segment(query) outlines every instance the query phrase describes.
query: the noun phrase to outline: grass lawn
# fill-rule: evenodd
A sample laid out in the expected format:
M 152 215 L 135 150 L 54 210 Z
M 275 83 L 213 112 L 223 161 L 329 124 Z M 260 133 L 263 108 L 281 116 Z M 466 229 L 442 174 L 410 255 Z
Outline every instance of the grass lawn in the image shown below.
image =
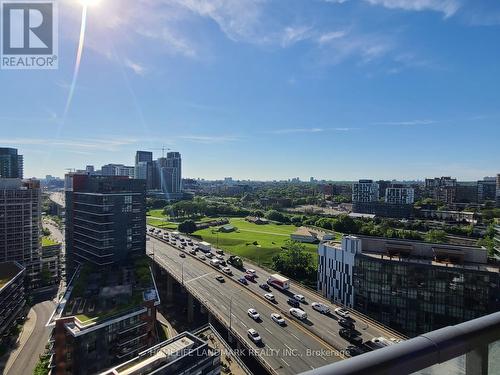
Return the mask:
M 168 229 L 177 230 L 178 224 L 166 221 L 152 217 L 147 217 L 147 224 L 161 229 Z
M 150 210 L 147 212 L 147 216 L 149 216 L 157 218 L 166 218 L 167 216 L 163 214 L 163 209 L 152 209 L 154 210 Z
M 45 236 L 43 237 L 42 238 L 42 246 L 49 246 L 56 245 L 59 243 L 55 241 L 50 237 L 46 236 Z
M 233 226 L 237 227 L 237 231 L 229 233 L 220 233 L 216 232 L 216 228 L 202 229 L 193 234 L 199 236 L 204 240 L 216 246 L 218 236 L 218 244 L 220 248 L 229 253 L 247 258 L 258 264 L 261 264 L 270 267 L 272 264 L 272 257 L 280 252 L 286 241 L 290 239 L 290 234 L 294 232 L 297 228 L 292 225 L 279 225 L 275 224 L 259 225 L 247 222 L 241 218 L 234 218 L 229 220 Z M 317 244 L 304 244 L 307 251 L 313 255 L 314 262 L 317 262 Z M 256 241 L 257 245 L 252 244 Z

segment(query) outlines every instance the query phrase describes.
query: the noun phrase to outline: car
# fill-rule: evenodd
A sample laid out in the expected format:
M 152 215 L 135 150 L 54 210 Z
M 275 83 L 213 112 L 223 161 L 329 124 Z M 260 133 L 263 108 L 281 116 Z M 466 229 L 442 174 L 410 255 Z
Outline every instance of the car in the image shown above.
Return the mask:
M 222 255 L 224 254 L 223 250 L 217 249 L 216 252 L 217 254 Z
M 223 260 L 224 258 L 222 255 L 218 254 L 217 253 L 216 258 L 219 260 Z
M 216 276 L 215 279 L 221 283 L 224 283 L 225 281 L 224 277 L 220 275 Z
M 187 256 L 185 254 L 181 252 L 180 254 L 179 252 L 179 256 L 182 258 L 185 258 Z
M 254 329 L 248 329 L 247 334 L 248 336 L 254 343 L 259 344 L 263 341 L 262 340 L 260 336 L 256 330 Z
M 193 242 L 192 241 L 188 241 L 187 244 L 187 245 L 192 246 L 193 246 Z
M 255 277 L 257 276 L 256 273 L 257 272 L 253 269 L 247 269 L 246 272 L 247 274 L 251 274 L 252 275 Z
M 268 291 L 270 290 L 270 288 L 268 284 L 260 284 L 259 286 L 260 288 L 265 290 Z
M 185 242 L 185 240 L 186 239 L 182 238 L 180 240 L 181 243 Z
M 340 326 L 354 331 L 355 327 L 354 323 L 350 320 L 349 319 L 341 318 L 338 322 Z
M 244 285 L 248 285 L 248 281 L 243 277 L 241 277 L 237 280 Z
M 232 275 L 232 272 L 230 268 L 229 267 L 226 267 L 222 268 L 222 271 L 228 275 Z
M 211 253 L 209 252 L 205 254 L 207 258 L 213 258 L 214 255 Z
M 247 280 L 254 281 L 254 276 L 250 274 L 245 274 L 244 276 Z
M 271 319 L 278 324 L 284 326 L 282 325 L 286 325 L 286 321 L 284 319 L 280 314 L 276 313 L 272 313 L 271 315 Z
M 269 293 L 266 293 L 264 296 L 266 299 L 272 302 L 275 302 L 275 298 L 273 294 Z
M 292 298 L 289 298 L 287 301 L 287 303 L 293 307 L 298 308 L 300 305 L 300 303 L 296 300 Z
M 291 308 L 289 311 L 291 315 L 295 317 L 300 320 L 307 320 L 307 313 L 299 308 Z
M 247 312 L 250 317 L 256 321 L 260 319 L 260 314 L 253 308 L 249 308 Z
M 196 250 L 192 249 L 188 251 L 190 252 L 189 253 L 193 255 L 196 255 Z
M 223 260 L 219 260 L 219 264 L 222 266 L 226 266 L 226 262 L 222 259 Z
M 186 248 L 182 245 L 177 246 L 180 248 L 178 249 L 182 249 L 182 250 Z
M 356 346 L 351 345 L 346 348 L 345 352 L 351 357 L 357 356 L 363 354 L 364 352 L 362 349 Z
M 206 260 L 206 257 L 204 255 L 200 255 L 199 258 L 199 259 L 204 260 Z
M 328 314 L 330 312 L 329 308 L 325 304 L 317 302 L 313 302 L 311 305 L 312 308 L 317 311 L 324 314 Z
M 304 296 L 299 294 L 295 294 L 294 296 L 293 294 L 293 298 L 298 301 L 303 303 L 305 302 L 305 298 Z
M 348 329 L 343 328 L 339 330 L 339 335 L 351 343 L 359 346 L 363 343 L 363 339 L 353 331 Z
M 349 318 L 349 311 L 345 310 L 347 309 L 340 308 L 336 308 L 334 311 L 336 314 L 344 318 Z

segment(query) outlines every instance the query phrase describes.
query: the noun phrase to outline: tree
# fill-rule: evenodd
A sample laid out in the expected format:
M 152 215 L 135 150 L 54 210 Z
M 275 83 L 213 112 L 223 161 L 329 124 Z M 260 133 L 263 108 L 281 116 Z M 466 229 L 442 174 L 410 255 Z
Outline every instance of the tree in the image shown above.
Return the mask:
M 195 232 L 197 229 L 196 223 L 192 220 L 185 220 L 185 221 L 180 224 L 179 223 L 178 229 L 180 232 L 189 234 Z
M 276 210 L 271 210 L 266 214 L 266 218 L 272 221 L 283 222 L 289 221 L 288 220 L 288 218 L 280 212 Z
M 441 230 L 431 230 L 426 234 L 425 239 L 427 242 L 436 243 L 447 243 L 448 241 L 446 232 Z
M 256 210 L 252 212 L 252 215 L 256 217 L 263 218 L 265 215 L 263 211 L 261 210 Z
M 313 282 L 316 278 L 316 265 L 314 264 L 312 254 L 308 253 L 304 245 L 300 243 L 292 241 L 287 241 L 283 250 L 272 258 L 273 264 L 273 269 L 299 281 L 304 281 Z
M 43 236 L 50 236 L 51 234 L 50 230 L 47 228 L 43 228 L 42 231 Z

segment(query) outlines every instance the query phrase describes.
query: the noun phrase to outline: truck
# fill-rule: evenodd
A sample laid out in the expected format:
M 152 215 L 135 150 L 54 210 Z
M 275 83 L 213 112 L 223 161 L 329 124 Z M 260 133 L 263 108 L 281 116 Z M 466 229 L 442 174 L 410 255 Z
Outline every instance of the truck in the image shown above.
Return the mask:
M 240 257 L 232 255 L 228 257 L 227 263 L 235 267 L 240 269 L 243 268 L 243 262 Z
M 203 241 L 198 243 L 198 248 L 202 251 L 206 253 L 211 251 L 211 244 Z
M 272 276 L 271 274 L 267 280 L 267 284 L 268 284 L 277 288 L 281 290 L 288 290 L 290 285 L 289 284 L 289 279 L 286 278 L 278 274 L 273 274 Z

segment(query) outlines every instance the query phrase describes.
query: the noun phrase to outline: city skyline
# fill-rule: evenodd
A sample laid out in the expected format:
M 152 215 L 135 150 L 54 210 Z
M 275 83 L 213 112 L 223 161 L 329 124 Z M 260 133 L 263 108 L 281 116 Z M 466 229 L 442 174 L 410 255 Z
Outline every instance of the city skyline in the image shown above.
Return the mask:
M 422 179 L 427 176 L 453 175 L 466 181 L 497 173 L 500 156 L 492 152 L 500 135 L 497 89 L 500 83 L 498 39 L 500 23 L 500 5 L 491 2 L 451 1 L 313 1 L 306 8 L 301 1 L 289 1 L 286 7 L 278 1 L 208 2 L 168 0 L 155 5 L 139 2 L 123 8 L 116 0 L 108 0 L 89 8 L 85 46 L 72 102 L 65 115 L 80 27 L 81 7 L 73 1 L 60 2 L 60 58 L 58 71 L 2 72 L 4 108 L 0 120 L 8 127 L 1 144 L 18 148 L 25 157 L 39 163 L 26 165 L 26 176 L 62 175 L 65 169 L 85 164 L 125 163 L 132 166 L 134 150 L 168 147 L 180 152 L 185 160 L 184 175 L 212 179 L 228 176 L 267 180 L 314 176 L 319 179 L 353 180 L 369 175 L 375 178 Z

